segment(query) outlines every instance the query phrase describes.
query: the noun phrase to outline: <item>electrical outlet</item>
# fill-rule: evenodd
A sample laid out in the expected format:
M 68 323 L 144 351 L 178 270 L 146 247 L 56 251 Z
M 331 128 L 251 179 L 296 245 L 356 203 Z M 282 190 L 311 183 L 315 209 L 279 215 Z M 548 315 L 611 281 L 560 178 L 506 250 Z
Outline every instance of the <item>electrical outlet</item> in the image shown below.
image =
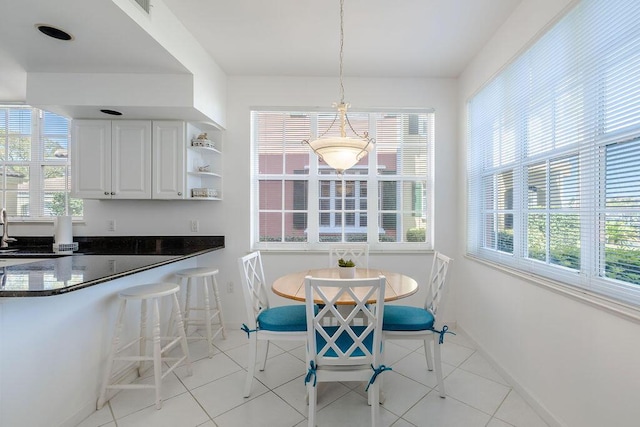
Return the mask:
M 191 220 L 191 231 L 194 232 L 198 232 L 199 230 L 199 221 L 197 220 Z
M 112 220 L 108 220 L 108 231 L 116 231 L 116 220 L 114 219 L 110 219 Z
M 233 293 L 234 291 L 234 285 L 231 281 L 227 283 L 227 292 L 229 293 Z

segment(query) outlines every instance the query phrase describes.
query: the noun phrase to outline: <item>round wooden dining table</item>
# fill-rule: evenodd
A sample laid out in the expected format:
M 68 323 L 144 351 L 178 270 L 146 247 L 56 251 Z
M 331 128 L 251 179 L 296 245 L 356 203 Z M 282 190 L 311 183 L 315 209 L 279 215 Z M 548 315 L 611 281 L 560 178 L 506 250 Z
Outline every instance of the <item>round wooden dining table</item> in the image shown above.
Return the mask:
M 290 299 L 304 302 L 306 298 L 305 293 L 305 277 L 310 276 L 320 278 L 340 278 L 338 267 L 335 268 L 311 269 L 287 274 L 275 280 L 272 285 L 272 289 L 275 294 Z M 418 288 L 418 283 L 412 278 L 404 274 L 373 268 L 356 268 L 356 273 L 355 278 L 375 278 L 381 275 L 386 277 L 385 298 L 385 302 L 391 301 L 407 297 L 417 292 Z M 345 297 L 337 301 L 337 305 L 345 305 L 354 304 L 354 300 L 350 299 Z M 367 302 L 374 304 L 376 300 Z M 319 299 L 317 303 L 323 303 Z

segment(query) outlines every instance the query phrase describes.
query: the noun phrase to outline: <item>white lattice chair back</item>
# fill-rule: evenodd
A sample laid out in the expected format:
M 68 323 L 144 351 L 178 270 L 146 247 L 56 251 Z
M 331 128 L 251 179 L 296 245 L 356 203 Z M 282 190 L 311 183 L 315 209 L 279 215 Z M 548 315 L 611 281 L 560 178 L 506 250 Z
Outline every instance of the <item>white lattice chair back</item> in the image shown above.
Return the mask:
M 336 267 L 339 259 L 342 258 L 346 260 L 350 259 L 355 263 L 357 268 L 368 268 L 369 264 L 369 245 L 365 243 L 361 244 L 350 244 L 340 244 L 332 245 L 329 252 L 329 267 L 331 268 Z
M 267 295 L 266 285 L 260 251 L 256 251 L 239 259 L 240 269 L 243 273 L 241 277 L 243 285 L 243 291 L 247 310 L 249 325 L 251 329 L 256 329 L 256 319 L 261 310 L 269 308 L 269 303 Z
M 381 276 L 377 278 L 359 279 L 323 279 L 306 276 L 305 281 L 306 295 L 314 295 L 315 302 L 323 305 L 316 315 L 312 300 L 307 297 L 307 330 L 308 342 L 311 353 L 316 349 L 315 360 L 317 366 L 330 365 L 378 365 L 380 356 L 382 321 L 384 305 L 385 277 Z M 337 303 L 345 298 L 354 301 L 352 309 L 348 312 L 338 310 Z M 354 326 L 355 317 L 365 319 L 362 325 Z M 326 316 L 335 319 L 333 324 L 325 321 Z M 383 303 L 371 303 L 379 301 Z
M 438 319 L 437 314 L 440 304 L 445 296 L 445 286 L 450 260 L 452 259 L 436 251 L 434 255 L 430 277 L 428 285 L 428 290 L 425 307 L 428 310 L 434 315 L 434 318 Z

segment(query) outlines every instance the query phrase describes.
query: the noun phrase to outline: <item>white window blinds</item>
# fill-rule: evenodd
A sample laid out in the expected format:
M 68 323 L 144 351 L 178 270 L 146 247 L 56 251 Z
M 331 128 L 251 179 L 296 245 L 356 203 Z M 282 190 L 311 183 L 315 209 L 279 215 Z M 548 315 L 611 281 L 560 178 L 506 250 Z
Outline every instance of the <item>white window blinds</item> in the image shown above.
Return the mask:
M 308 249 L 336 242 L 368 242 L 371 248 L 394 247 L 401 249 L 430 249 L 432 244 L 434 112 L 421 110 L 397 112 L 351 112 L 348 120 L 358 133 L 368 132 L 376 141 L 374 150 L 341 176 L 322 162 L 302 140 L 326 134 L 336 116 L 335 111 L 285 111 L 257 110 L 252 112 L 253 166 L 253 185 L 252 202 L 254 218 L 254 248 Z
M 633 0 L 583 0 L 468 102 L 468 253 L 558 280 L 635 304 L 640 304 L 640 28 L 640 2 Z
M 0 106 L 0 202 L 11 218 L 38 219 L 61 215 L 82 216 L 82 201 L 69 198 L 70 187 L 69 136 L 69 120 L 55 114 L 26 106 Z

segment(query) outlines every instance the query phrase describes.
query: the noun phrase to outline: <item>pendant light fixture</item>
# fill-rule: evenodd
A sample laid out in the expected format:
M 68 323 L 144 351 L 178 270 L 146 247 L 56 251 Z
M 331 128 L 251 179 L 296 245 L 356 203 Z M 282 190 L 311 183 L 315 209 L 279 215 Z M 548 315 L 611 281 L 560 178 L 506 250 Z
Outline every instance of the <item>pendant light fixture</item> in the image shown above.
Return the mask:
M 332 106 L 337 109 L 336 117 L 327 130 L 315 140 L 303 140 L 320 158 L 331 167 L 336 170 L 337 174 L 342 175 L 344 171 L 352 167 L 356 164 L 370 152 L 373 147 L 374 140 L 368 137 L 368 131 L 362 137 L 354 130 L 347 116 L 347 111 L 350 105 L 344 101 L 343 66 L 344 28 L 344 0 L 340 0 L 340 46 L 339 67 L 340 89 L 340 103 L 334 103 Z M 340 136 L 324 136 L 331 130 L 338 120 Z M 347 137 L 347 125 L 353 136 Z

